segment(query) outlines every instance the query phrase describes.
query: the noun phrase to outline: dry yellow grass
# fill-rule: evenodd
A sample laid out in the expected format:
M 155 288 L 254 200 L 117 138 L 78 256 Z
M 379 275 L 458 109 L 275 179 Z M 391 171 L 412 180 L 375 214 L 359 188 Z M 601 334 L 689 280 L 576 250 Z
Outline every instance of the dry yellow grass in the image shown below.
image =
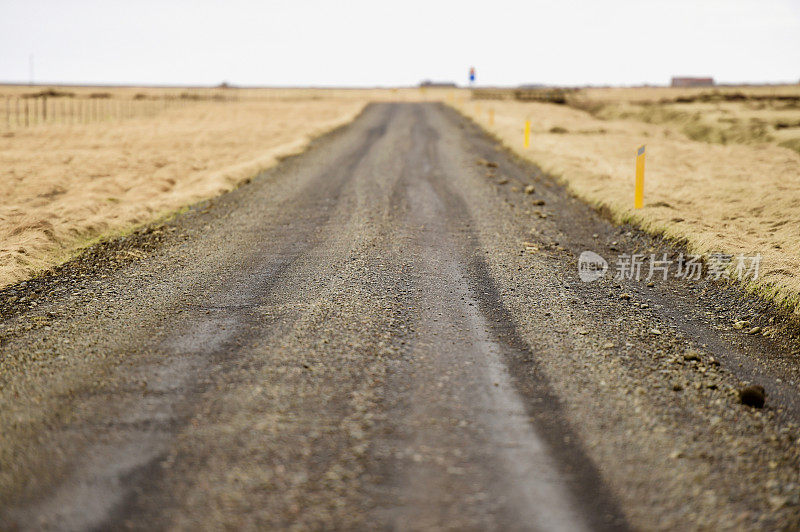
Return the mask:
M 572 105 L 588 110 L 596 117 L 606 119 L 631 119 L 645 122 L 671 125 L 693 140 L 724 144 L 737 143 L 756 144 L 770 142 L 800 152 L 800 85 L 771 87 L 668 89 L 641 89 L 638 93 L 629 89 L 593 89 L 578 92 L 572 100 Z M 732 96 L 746 99 L 739 101 L 725 101 Z
M 93 95 L 106 95 L 112 99 L 130 100 L 139 97 L 162 99 L 214 99 L 258 101 L 290 100 L 294 101 L 321 100 L 398 101 L 443 100 L 454 94 L 463 99 L 469 97 L 469 89 L 434 88 L 352 89 L 343 88 L 329 89 L 305 88 L 225 88 L 185 87 L 150 87 L 58 86 L 0 85 L 0 98 L 29 96 L 52 90 L 80 99 L 89 98 Z
M 778 300 L 798 309 L 800 283 L 800 154 L 770 142 L 724 145 L 693 141 L 674 123 L 655 124 L 632 120 L 604 120 L 579 109 L 550 104 L 503 101 L 482 103 L 479 117 L 474 102 L 459 105 L 460 110 L 491 131 L 512 149 L 541 166 L 545 171 L 562 178 L 576 194 L 595 204 L 607 206 L 619 220 L 631 219 L 646 229 L 678 239 L 686 239 L 692 252 L 760 253 L 763 257 L 757 287 L 768 292 Z M 640 144 L 647 144 L 645 207 L 637 212 L 633 208 L 634 154 Z M 532 121 L 531 148 L 523 149 L 523 124 L 526 118 Z M 495 110 L 495 124 L 490 128 L 486 117 L 489 109 Z M 555 127 L 567 132 L 553 133 Z
M 69 256 L 80 244 L 92 238 L 142 223 L 201 199 L 208 198 L 235 187 L 240 181 L 276 163 L 279 157 L 301 151 L 311 138 L 351 120 L 364 106 L 364 100 L 319 99 L 300 101 L 250 101 L 235 103 L 197 103 L 164 111 L 156 116 L 113 123 L 104 122 L 73 126 L 49 125 L 18 129 L 0 136 L 0 165 L 3 169 L 5 192 L 0 207 L 0 286 L 18 281 Z
M 663 100 L 672 100 L 679 97 L 689 97 L 716 92 L 722 94 L 735 94 L 739 93 L 747 95 L 760 97 L 775 96 L 795 96 L 800 94 L 800 85 L 793 84 L 789 85 L 735 86 L 679 87 L 636 87 L 614 88 L 588 88 L 579 90 L 579 96 L 591 101 L 607 103 L 622 102 L 630 103 L 639 102 L 657 103 Z

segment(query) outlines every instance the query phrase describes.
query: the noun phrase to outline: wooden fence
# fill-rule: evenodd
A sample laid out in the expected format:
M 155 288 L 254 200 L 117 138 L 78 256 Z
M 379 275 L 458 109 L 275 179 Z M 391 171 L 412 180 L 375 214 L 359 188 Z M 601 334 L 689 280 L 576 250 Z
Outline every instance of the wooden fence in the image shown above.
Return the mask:
M 200 98 L 193 95 L 158 98 L 137 97 L 133 98 L 116 98 L 103 94 L 99 96 L 78 97 L 68 96 L 28 95 L 19 97 L 5 96 L 0 101 L 0 127 L 4 126 L 7 130 L 49 124 L 74 125 L 102 122 L 118 122 L 126 119 L 151 117 L 166 109 L 185 106 L 202 99 L 212 99 L 216 101 L 230 101 L 222 98 Z

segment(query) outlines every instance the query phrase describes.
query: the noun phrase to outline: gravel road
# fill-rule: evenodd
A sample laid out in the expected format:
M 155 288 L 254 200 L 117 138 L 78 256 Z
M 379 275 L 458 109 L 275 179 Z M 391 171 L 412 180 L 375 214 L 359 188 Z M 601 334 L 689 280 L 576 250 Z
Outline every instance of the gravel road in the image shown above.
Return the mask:
M 21 530 L 286 528 L 309 529 L 459 529 L 567 530 L 799 528 L 800 522 L 799 344 L 795 321 L 733 285 L 712 281 L 602 279 L 589 283 L 578 279 L 577 256 L 588 249 L 610 260 L 625 252 L 680 254 L 681 248 L 626 226 L 616 226 L 535 167 L 515 158 L 456 111 L 437 104 L 374 104 L 353 123 L 316 141 L 307 153 L 286 160 L 229 194 L 195 206 L 169 221 L 99 245 L 51 273 L 0 292 L 0 528 Z M 761 410 L 740 404 L 737 391 L 747 383 L 765 386 L 768 402 Z

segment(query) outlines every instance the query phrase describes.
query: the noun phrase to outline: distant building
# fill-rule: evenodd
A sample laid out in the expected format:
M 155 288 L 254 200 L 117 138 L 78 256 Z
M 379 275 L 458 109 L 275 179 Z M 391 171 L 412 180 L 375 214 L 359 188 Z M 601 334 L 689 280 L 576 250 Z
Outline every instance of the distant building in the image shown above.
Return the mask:
M 456 84 L 453 82 L 434 81 L 430 80 L 425 80 L 420 83 L 420 87 L 433 88 L 455 88 Z
M 673 77 L 671 81 L 671 87 L 694 87 L 713 86 L 714 82 L 713 78 L 709 77 Z

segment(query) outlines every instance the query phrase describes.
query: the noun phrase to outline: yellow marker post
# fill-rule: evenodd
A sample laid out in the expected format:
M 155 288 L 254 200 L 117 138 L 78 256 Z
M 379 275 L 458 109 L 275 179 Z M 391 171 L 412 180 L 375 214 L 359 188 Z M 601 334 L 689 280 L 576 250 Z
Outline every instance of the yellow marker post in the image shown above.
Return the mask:
M 494 124 L 494 111 L 495 110 L 491 109 L 489 111 L 489 126 L 493 126 Z
M 645 146 L 643 145 L 638 148 L 635 167 L 635 203 L 634 205 L 635 209 L 639 209 L 643 207 L 644 178 L 645 162 Z
M 524 130 L 524 148 L 529 148 L 530 144 L 530 120 L 526 120 Z

